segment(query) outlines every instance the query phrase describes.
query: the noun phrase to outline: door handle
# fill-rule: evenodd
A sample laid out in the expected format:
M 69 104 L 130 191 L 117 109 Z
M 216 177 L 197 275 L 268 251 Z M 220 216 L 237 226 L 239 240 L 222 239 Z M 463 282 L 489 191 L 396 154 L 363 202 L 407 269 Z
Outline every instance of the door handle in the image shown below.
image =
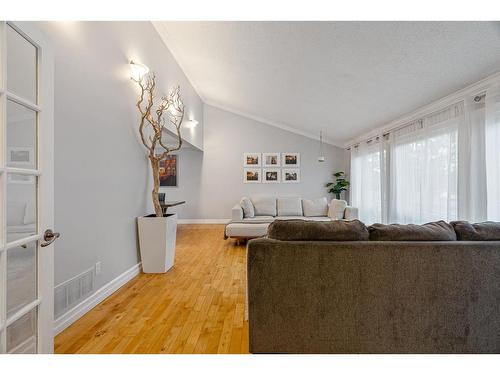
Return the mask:
M 56 239 L 60 237 L 60 233 L 58 232 L 53 232 L 51 229 L 47 229 L 44 233 L 43 239 L 47 242 L 45 242 L 41 243 L 40 247 L 45 247 L 53 243 Z

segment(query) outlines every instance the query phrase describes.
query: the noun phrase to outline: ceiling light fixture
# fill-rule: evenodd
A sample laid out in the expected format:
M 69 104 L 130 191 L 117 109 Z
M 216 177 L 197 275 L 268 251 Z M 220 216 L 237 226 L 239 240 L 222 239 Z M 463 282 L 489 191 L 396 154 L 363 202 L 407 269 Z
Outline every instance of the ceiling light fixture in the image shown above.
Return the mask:
M 323 142 L 322 131 L 320 131 L 320 144 L 319 153 L 318 162 L 323 162 L 325 161 L 325 157 L 323 153 Z
M 131 75 L 131 79 L 138 81 L 139 80 L 145 75 L 149 72 L 149 68 L 145 65 L 132 60 L 130 61 Z

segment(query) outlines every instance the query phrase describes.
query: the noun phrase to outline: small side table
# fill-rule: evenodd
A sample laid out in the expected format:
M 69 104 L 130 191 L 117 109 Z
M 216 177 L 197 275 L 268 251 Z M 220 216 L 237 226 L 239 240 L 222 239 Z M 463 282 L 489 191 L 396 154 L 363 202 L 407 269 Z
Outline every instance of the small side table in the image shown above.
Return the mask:
M 187 202 L 183 201 L 160 201 L 160 203 L 164 216 L 167 212 L 168 208 L 184 204 Z

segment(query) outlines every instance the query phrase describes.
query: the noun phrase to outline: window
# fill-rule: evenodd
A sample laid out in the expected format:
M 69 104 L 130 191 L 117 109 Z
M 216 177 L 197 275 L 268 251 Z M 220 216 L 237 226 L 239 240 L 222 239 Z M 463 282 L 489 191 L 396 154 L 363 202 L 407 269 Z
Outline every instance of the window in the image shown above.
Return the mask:
M 361 144 L 351 150 L 351 203 L 359 208 L 360 220 L 368 224 L 379 222 L 414 223 L 419 224 L 431 221 L 442 220 L 450 221 L 458 219 L 458 134 L 464 120 L 463 103 L 458 103 L 440 111 L 408 124 L 392 132 L 388 140 L 376 141 Z

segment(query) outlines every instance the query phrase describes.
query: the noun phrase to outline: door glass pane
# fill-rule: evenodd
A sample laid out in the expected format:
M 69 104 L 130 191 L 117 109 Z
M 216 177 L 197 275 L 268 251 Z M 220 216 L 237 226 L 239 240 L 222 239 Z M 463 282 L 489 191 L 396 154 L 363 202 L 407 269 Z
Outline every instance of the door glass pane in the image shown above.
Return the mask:
M 37 201 L 36 186 L 36 176 L 9 173 L 7 176 L 7 242 L 12 242 L 36 234 Z
M 11 167 L 29 169 L 36 169 L 36 160 L 37 116 L 36 112 L 12 101 L 7 101 L 7 166 Z
M 35 103 L 37 102 L 37 48 L 11 27 L 7 26 L 7 89 L 14 94 Z
M 28 244 L 14 248 L 8 249 L 7 254 L 7 318 L 9 318 L 22 307 L 34 301 L 37 297 L 37 259 L 36 254 L 37 248 L 36 241 Z
M 7 327 L 7 353 L 20 354 L 36 353 L 37 329 L 37 309 L 35 308 L 23 316 Z

